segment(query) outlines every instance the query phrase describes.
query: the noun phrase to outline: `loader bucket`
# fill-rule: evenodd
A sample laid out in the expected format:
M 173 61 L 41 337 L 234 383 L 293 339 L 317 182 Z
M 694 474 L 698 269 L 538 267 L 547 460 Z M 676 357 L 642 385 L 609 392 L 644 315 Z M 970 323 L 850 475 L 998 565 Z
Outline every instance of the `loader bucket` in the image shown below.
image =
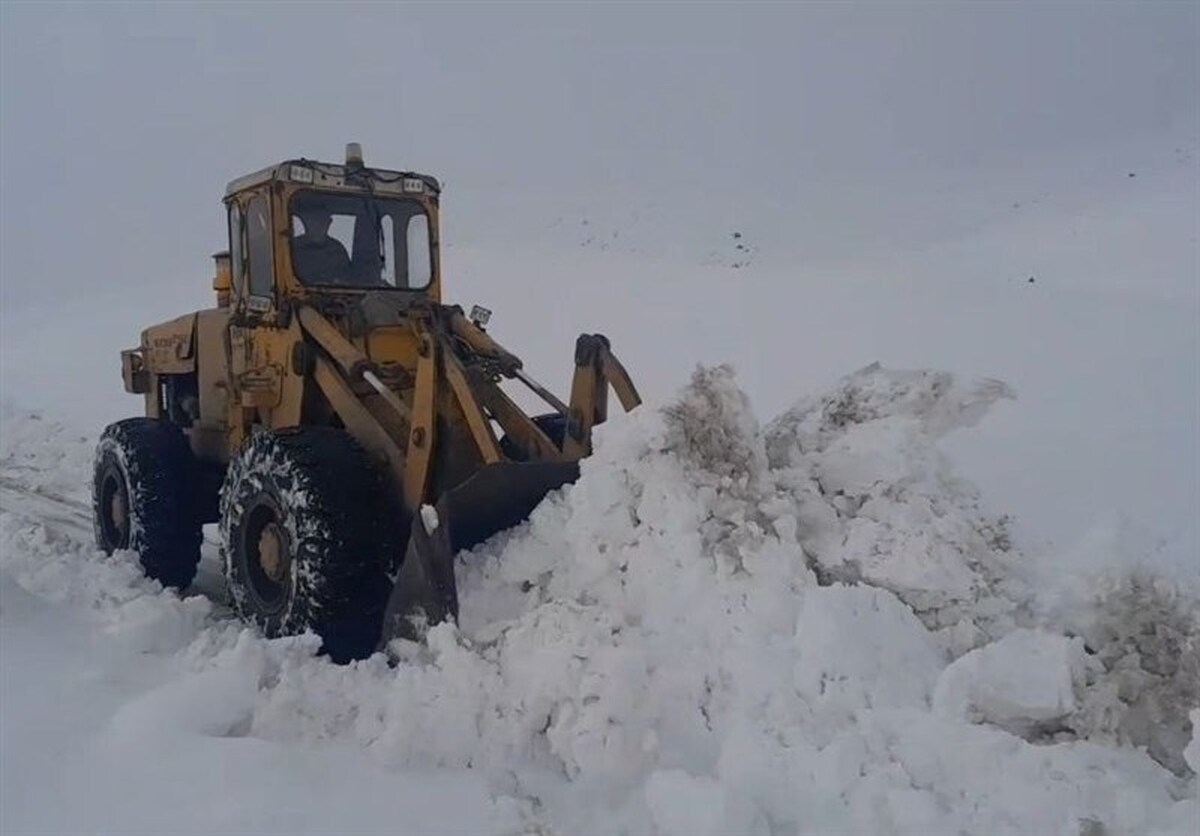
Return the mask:
M 414 623 L 422 620 L 429 625 L 457 616 L 458 608 L 453 562 L 455 555 L 524 520 L 548 493 L 579 478 L 579 463 L 572 462 L 507 462 L 485 465 L 461 484 L 443 494 L 436 505 L 437 523 L 431 532 L 419 512 L 413 520 L 407 549 L 384 615 L 381 646 L 396 638 L 417 639 L 420 631 Z

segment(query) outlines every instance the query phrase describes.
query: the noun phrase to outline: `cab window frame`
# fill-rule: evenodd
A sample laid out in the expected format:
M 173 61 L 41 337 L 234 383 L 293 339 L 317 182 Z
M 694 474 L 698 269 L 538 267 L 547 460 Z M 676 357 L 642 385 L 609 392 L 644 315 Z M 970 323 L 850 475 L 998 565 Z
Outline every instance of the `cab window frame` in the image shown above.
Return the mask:
M 235 199 L 228 202 L 227 213 L 227 225 L 228 229 L 232 296 L 236 300 L 241 299 L 244 295 L 246 280 L 245 274 L 246 262 L 244 251 L 245 237 L 244 220 L 239 202 Z

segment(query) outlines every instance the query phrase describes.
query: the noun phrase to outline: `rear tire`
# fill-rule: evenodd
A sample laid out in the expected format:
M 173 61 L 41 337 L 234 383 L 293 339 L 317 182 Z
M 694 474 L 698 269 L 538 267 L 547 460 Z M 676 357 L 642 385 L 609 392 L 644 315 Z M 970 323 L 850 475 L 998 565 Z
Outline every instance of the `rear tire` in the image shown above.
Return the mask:
M 166 421 L 148 418 L 131 418 L 109 425 L 102 434 L 96 450 L 93 483 L 93 520 L 97 546 L 109 555 L 122 548 L 137 553 L 146 574 L 164 585 L 184 590 L 193 581 L 200 557 L 201 525 L 194 512 L 196 465 L 187 440 L 178 427 Z
M 260 432 L 251 438 L 230 465 L 221 494 L 221 530 L 226 577 L 234 607 L 242 618 L 259 626 L 268 637 L 300 634 L 311 629 L 322 637 L 324 650 L 337 662 L 366 657 L 378 647 L 383 611 L 391 586 L 386 570 L 396 551 L 394 489 L 377 466 L 347 433 L 332 428 L 309 427 Z

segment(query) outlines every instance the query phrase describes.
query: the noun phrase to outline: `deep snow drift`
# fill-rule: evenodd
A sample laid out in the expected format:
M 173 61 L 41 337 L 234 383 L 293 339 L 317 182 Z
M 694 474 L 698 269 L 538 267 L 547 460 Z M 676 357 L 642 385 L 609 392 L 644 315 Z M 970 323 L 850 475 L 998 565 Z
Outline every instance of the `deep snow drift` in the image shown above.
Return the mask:
M 579 482 L 546 499 L 527 523 L 480 546 L 459 563 L 462 624 L 433 627 L 424 644 L 394 643 L 395 668 L 381 656 L 343 668 L 316 657 L 312 638 L 265 641 L 225 617 L 205 596 L 178 598 L 140 577 L 126 555 L 103 559 L 92 552 L 85 499 L 92 442 L 7 407 L 1 459 L 3 564 L 3 830 L 162 828 L 163 798 L 180 799 L 179 827 L 303 831 L 427 831 L 702 833 L 1188 833 L 1196 820 L 1196 742 L 1187 712 L 1198 706 L 1197 585 L 1192 574 L 1152 574 L 1120 552 L 1095 555 L 1088 575 L 1045 571 L 1015 550 L 1004 517 L 988 514 L 973 487 L 957 478 L 936 444 L 949 431 L 972 424 L 1011 390 L 995 380 L 965 386 L 946 373 L 863 369 L 761 428 L 727 368 L 698 369 L 691 384 L 665 408 L 647 406 L 604 427 Z M 47 693 L 68 701 L 48 712 L 70 718 L 64 731 L 48 719 Z M 54 797 L 79 799 L 63 811 Z

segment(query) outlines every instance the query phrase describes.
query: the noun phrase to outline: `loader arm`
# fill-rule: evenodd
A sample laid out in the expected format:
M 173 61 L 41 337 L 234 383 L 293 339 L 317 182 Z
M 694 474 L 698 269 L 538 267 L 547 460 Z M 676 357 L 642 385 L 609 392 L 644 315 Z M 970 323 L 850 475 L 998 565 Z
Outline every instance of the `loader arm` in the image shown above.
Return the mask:
M 417 359 L 408 398 L 384 385 L 371 359 L 316 307 L 300 307 L 297 316 L 313 353 L 312 378 L 350 433 L 387 465 L 403 508 L 408 539 L 384 620 L 383 639 L 419 636 L 418 622 L 430 624 L 458 615 L 453 565 L 454 555 L 523 520 L 549 492 L 578 478 L 578 460 L 591 452 L 591 429 L 607 419 L 607 389 L 611 385 L 626 411 L 642 402 L 631 380 L 602 335 L 581 335 L 577 343 L 570 405 L 564 403 L 522 371 L 522 361 L 453 307 L 432 305 L 408 312 L 404 320 L 416 336 Z M 501 382 L 513 378 L 530 387 L 566 418 L 568 428 L 560 446 L 501 389 Z M 525 455 L 519 462 L 504 454 L 494 427 L 499 427 Z M 458 473 L 441 472 L 450 460 L 458 463 Z M 460 462 L 474 462 L 464 471 Z M 448 448 L 465 444 L 470 450 Z

